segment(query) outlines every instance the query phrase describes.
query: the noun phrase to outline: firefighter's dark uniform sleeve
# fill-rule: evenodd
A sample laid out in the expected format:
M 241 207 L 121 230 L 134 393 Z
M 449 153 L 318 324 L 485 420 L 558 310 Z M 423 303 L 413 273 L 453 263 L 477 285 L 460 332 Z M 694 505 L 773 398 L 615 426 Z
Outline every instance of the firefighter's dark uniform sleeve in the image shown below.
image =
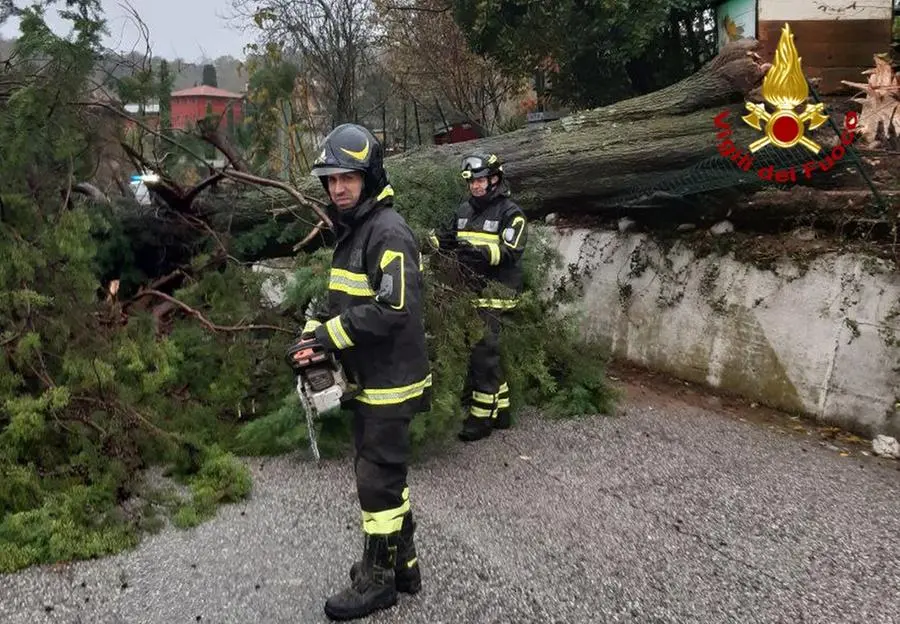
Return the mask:
M 429 244 L 435 249 L 442 249 L 441 240 L 455 240 L 457 215 L 454 214 L 443 224 L 439 227 L 430 231 L 428 237 Z
M 411 235 L 398 227 L 374 234 L 367 250 L 368 282 L 375 294 L 365 302 L 350 307 L 315 329 L 316 338 L 329 349 L 340 350 L 366 344 L 386 337 L 406 322 L 410 312 L 409 303 L 411 299 L 418 300 L 420 261 L 419 252 Z
M 516 207 L 506 212 L 500 225 L 499 240 L 500 259 L 497 264 L 516 263 L 524 252 L 527 241 L 527 222 L 523 212 Z

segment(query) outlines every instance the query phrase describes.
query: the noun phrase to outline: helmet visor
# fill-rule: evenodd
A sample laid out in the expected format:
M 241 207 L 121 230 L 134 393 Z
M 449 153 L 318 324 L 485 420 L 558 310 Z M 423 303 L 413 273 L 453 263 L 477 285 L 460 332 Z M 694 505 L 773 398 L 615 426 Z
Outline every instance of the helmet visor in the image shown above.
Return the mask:
M 481 158 L 476 156 L 469 156 L 464 159 L 462 165 L 462 178 L 469 179 L 483 177 L 488 173 L 485 161 Z

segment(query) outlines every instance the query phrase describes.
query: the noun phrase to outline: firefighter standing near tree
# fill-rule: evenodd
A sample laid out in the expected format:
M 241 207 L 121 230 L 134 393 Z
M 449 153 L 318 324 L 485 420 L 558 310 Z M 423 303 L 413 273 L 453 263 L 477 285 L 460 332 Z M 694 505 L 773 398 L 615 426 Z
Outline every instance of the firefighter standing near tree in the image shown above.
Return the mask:
M 475 441 L 490 435 L 493 429 L 507 429 L 510 425 L 510 394 L 501 362 L 500 345 L 500 330 L 503 313 L 515 307 L 523 286 L 522 258 L 527 238 L 527 223 L 522 209 L 510 199 L 510 191 L 504 179 L 501 160 L 494 154 L 474 154 L 463 158 L 461 174 L 468 184 L 470 197 L 458 207 L 451 221 L 446 227 L 430 236 L 430 243 L 439 249 L 455 252 L 471 287 L 478 296 L 474 304 L 484 324 L 484 337 L 473 346 L 470 356 L 468 375 L 462 397 L 467 413 L 459 438 L 464 441 Z M 502 296 L 491 295 L 492 283 L 506 292 Z
M 407 470 L 410 447 L 409 426 L 414 413 L 430 409 L 431 375 L 426 351 L 419 251 L 412 230 L 392 206 L 393 193 L 384 170 L 382 147 L 370 132 L 358 125 L 344 124 L 331 131 L 311 172 L 321 180 L 332 201 L 329 211 L 337 234 L 328 289 L 329 320 L 308 322 L 300 342 L 337 353 L 345 370 L 362 391 L 352 402 L 354 414 L 355 474 L 365 540 L 362 559 L 350 567 L 351 586 L 326 600 L 325 613 L 333 620 L 357 619 L 396 604 L 397 591 L 415 593 L 420 587 L 420 574 L 413 537 L 415 527 L 410 509 Z

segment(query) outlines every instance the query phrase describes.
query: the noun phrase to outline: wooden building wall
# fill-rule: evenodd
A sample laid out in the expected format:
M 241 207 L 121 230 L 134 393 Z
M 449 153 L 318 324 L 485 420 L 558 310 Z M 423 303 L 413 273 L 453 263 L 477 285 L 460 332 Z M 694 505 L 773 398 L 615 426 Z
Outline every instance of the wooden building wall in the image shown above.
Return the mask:
M 773 59 L 784 23 L 789 23 L 801 58 L 804 72 L 809 78 L 819 78 L 818 91 L 824 94 L 846 93 L 849 89 L 841 84 L 840 80 L 866 81 L 861 72 L 874 66 L 873 56 L 878 53 L 887 53 L 891 50 L 892 27 L 892 0 L 765 0 L 758 0 L 757 37 L 761 44 L 761 55 L 768 60 Z

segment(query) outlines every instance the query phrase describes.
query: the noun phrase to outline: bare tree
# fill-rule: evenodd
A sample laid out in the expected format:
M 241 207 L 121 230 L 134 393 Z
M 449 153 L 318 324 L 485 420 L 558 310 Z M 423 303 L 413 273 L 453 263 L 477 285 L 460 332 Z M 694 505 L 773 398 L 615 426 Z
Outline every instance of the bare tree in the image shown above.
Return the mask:
M 331 117 L 332 125 L 356 120 L 360 95 L 360 77 L 369 60 L 370 47 L 375 36 L 374 8 L 372 0 L 250 0 L 231 0 L 235 19 L 246 28 L 257 31 L 259 43 L 282 51 L 284 57 L 297 63 L 304 78 L 317 89 L 319 97 Z
M 374 0 L 378 11 L 378 20 L 382 27 L 388 66 L 396 81 L 411 95 L 420 101 L 442 100 L 489 131 L 493 131 L 500 118 L 502 103 L 523 90 L 522 81 L 509 79 L 491 62 L 471 52 L 461 31 L 453 19 L 448 0 Z

